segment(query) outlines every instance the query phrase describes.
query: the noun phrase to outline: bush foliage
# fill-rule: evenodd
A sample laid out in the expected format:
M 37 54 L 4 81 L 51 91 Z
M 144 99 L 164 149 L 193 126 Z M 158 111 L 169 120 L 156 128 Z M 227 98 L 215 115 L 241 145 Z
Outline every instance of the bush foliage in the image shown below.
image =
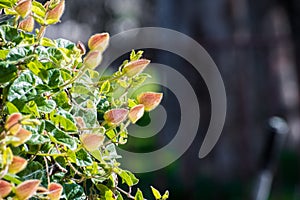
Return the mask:
M 130 188 L 138 183 L 138 179 L 130 171 L 120 168 L 119 156 L 116 150 L 116 146 L 125 144 L 127 140 L 127 127 L 137 122 L 143 115 L 156 107 L 162 99 L 162 93 L 144 92 L 133 98 L 128 97 L 129 89 L 139 86 L 149 75 L 141 73 L 150 61 L 142 58 L 142 52 L 131 52 L 130 58 L 122 63 L 118 71 L 110 76 L 102 76 L 94 69 L 101 63 L 102 53 L 107 47 L 109 42 L 109 34 L 105 33 L 96 34 L 90 37 L 88 44 L 89 50 L 87 54 L 84 45 L 80 41 L 76 44 L 66 39 L 52 39 L 43 37 L 48 26 L 59 22 L 64 10 L 65 0 L 51 0 L 43 4 L 33 0 L 0 0 L 1 17 L 0 28 L 0 177 L 0 199 L 68 199 L 72 200 L 81 199 L 98 199 L 119 200 L 128 198 L 139 200 L 144 199 L 142 192 L 138 189 L 133 194 Z M 162 195 L 152 187 L 152 191 L 155 199 L 168 199 L 168 192 Z

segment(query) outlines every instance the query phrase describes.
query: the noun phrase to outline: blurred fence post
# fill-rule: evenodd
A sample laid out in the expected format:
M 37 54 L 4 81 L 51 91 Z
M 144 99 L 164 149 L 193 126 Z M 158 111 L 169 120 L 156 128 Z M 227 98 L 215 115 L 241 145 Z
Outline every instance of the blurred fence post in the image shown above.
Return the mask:
M 281 152 L 283 148 L 286 136 L 289 131 L 288 125 L 287 125 L 286 121 L 281 118 L 277 117 L 271 117 L 268 122 L 268 134 L 263 155 L 262 156 L 261 168 L 257 180 L 255 187 L 254 194 L 252 200 L 268 200 L 271 189 L 273 178 Z

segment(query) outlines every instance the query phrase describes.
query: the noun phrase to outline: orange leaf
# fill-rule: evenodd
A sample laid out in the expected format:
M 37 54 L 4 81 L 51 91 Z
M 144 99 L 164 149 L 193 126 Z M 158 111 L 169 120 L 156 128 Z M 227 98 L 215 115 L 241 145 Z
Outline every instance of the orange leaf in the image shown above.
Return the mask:
M 144 105 L 145 107 L 145 111 L 150 111 L 156 108 L 160 103 L 162 99 L 163 95 L 162 93 L 148 92 L 146 92 L 139 95 L 138 95 L 137 99 L 139 103 Z
M 16 195 L 17 196 L 19 200 L 24 200 L 28 199 L 34 195 L 37 190 L 40 183 L 40 180 L 28 180 L 26 181 L 25 181 L 16 187 L 15 191 Z
M 8 169 L 9 173 L 16 174 L 24 169 L 25 169 L 25 168 L 27 165 L 27 160 L 23 158 L 18 156 L 14 156 L 11 164 L 10 164 Z
M 88 42 L 88 46 L 90 49 L 91 50 L 97 50 L 101 52 L 103 52 L 107 47 L 109 43 L 109 39 L 110 37 L 108 33 L 100 33 L 96 34 L 90 37 L 89 41 Z
M 19 113 L 14 113 L 8 117 L 5 125 L 5 129 L 10 132 L 10 133 L 14 135 L 15 134 L 21 129 L 21 124 L 18 122 L 22 119 L 22 115 Z
M 129 112 L 128 116 L 130 120 L 132 123 L 136 123 L 144 114 L 144 105 L 142 104 L 138 104 L 140 105 L 137 105 L 131 108 L 131 110 Z
M 138 59 L 140 60 L 132 61 L 130 62 L 125 65 L 123 69 L 126 74 L 128 77 L 132 77 L 140 74 L 147 66 L 150 62 L 150 60 L 144 59 Z
M 12 145 L 16 147 L 20 145 L 25 143 L 25 142 L 31 138 L 32 134 L 31 132 L 23 128 L 21 128 L 17 133 L 15 136 L 15 137 L 19 138 L 19 141 L 12 142 Z
M 113 125 L 118 125 L 126 119 L 128 112 L 128 110 L 126 109 L 111 109 L 113 110 L 106 111 L 104 114 L 104 120 L 110 125 L 115 126 Z
M 83 63 L 87 68 L 92 69 L 96 68 L 101 62 L 102 60 L 102 55 L 100 51 L 96 50 L 92 51 L 90 51 L 86 56 L 84 59 L 84 63 Z
M 24 18 L 29 15 L 29 12 L 30 14 L 32 8 L 32 4 L 31 0 L 21 0 L 21 2 L 20 0 L 15 8 L 15 11 L 20 15 L 21 15 L 22 18 Z
M 12 185 L 8 182 L 3 180 L 0 180 L 0 198 L 4 198 L 8 195 L 9 195 L 12 189 Z
M 50 183 L 48 186 L 49 193 L 48 196 L 50 199 L 51 200 L 59 200 L 61 196 L 63 189 L 63 188 L 60 184 L 56 183 Z
M 104 138 L 104 136 L 99 134 L 89 134 L 85 133 L 85 134 L 80 135 L 80 139 L 84 147 L 89 151 L 93 151 L 99 149 L 99 147 L 103 144 Z

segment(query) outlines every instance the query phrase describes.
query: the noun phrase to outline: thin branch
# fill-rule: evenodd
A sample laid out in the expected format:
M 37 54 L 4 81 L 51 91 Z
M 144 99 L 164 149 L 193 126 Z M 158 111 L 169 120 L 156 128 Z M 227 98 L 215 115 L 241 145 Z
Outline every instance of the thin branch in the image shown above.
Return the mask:
M 125 124 L 124 126 L 115 136 L 105 143 L 104 144 L 103 146 L 105 146 L 112 143 L 112 139 L 113 140 L 120 136 L 120 135 L 130 124 L 130 120 L 128 120 Z
M 67 161 L 69 165 L 71 168 L 72 170 L 73 168 L 73 171 L 77 174 L 81 176 L 83 176 L 83 174 L 76 169 L 68 159 L 67 160 Z
M 45 164 L 46 168 L 46 172 L 48 185 L 50 185 L 50 180 L 49 169 L 47 159 L 46 157 L 43 157 Z
M 129 186 L 130 190 L 129 188 L 130 191 L 128 192 L 125 191 L 117 186 L 116 189 L 120 192 L 124 194 L 129 198 L 131 199 L 135 199 L 135 197 L 131 195 L 131 188 Z

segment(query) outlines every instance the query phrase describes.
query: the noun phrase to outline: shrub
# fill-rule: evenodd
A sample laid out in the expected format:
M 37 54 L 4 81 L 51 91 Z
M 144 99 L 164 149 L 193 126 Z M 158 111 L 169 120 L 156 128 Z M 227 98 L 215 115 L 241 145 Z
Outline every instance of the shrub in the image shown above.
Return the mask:
M 0 9 L 6 14 L 1 16 L 0 31 L 0 167 L 0 198 L 15 199 L 82 199 L 123 199 L 122 194 L 125 198 L 138 199 L 144 199 L 142 192 L 138 188 L 136 194 L 131 194 L 131 187 L 137 184 L 138 180 L 130 171 L 120 168 L 116 146 L 125 144 L 127 140 L 127 127 L 136 122 L 143 116 L 144 112 L 154 109 L 161 102 L 162 94 L 147 92 L 140 94 L 137 99 L 128 97 L 128 90 L 140 85 L 149 75 L 141 73 L 150 61 L 142 58 L 142 52 L 131 51 L 129 60 L 124 61 L 119 70 L 110 76 L 102 77 L 94 70 L 100 63 L 102 59 L 102 52 L 107 48 L 109 41 L 109 33 L 94 34 L 88 41 L 89 52 L 87 54 L 84 45 L 80 41 L 76 44 L 65 39 L 51 39 L 43 36 L 48 26 L 59 22 L 64 10 L 65 0 L 48 0 L 44 5 L 36 1 L 28 0 L 0 0 Z M 155 199 L 168 199 L 168 191 L 162 197 L 157 190 L 152 188 Z M 127 185 L 128 192 L 120 188 L 121 184 Z M 39 27 L 32 35 L 35 24 Z M 122 94 L 115 95 L 117 89 Z

